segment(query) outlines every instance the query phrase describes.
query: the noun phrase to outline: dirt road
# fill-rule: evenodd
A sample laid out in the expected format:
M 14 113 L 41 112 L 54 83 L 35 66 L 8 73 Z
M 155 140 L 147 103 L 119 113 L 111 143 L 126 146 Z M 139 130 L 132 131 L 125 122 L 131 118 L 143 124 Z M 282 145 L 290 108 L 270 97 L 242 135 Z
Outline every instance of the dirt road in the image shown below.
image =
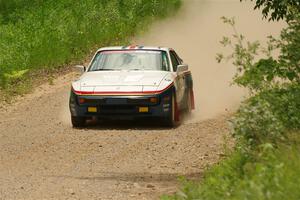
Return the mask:
M 205 1 L 187 0 L 179 14 L 171 19 L 165 20 L 156 24 L 143 36 L 135 39 L 138 43 L 157 45 L 163 45 L 175 47 L 186 61 L 191 65 L 194 75 L 198 110 L 194 114 L 194 118 L 175 129 L 164 129 L 149 123 L 139 125 L 129 122 L 93 125 L 86 129 L 80 130 L 72 129 L 69 121 L 68 100 L 70 82 L 77 76 L 73 73 L 60 77 L 51 85 L 46 84 L 38 87 L 34 93 L 21 98 L 13 105 L 1 109 L 0 114 L 0 199 L 123 199 L 156 199 L 162 194 L 175 192 L 178 186 L 177 177 L 182 175 L 192 178 L 198 178 L 207 165 L 217 162 L 222 154 L 224 137 L 228 132 L 227 120 L 228 112 L 236 108 L 244 92 L 238 88 L 228 87 L 234 69 L 229 66 L 220 66 L 214 63 L 214 56 L 219 47 L 217 42 L 222 35 L 227 33 L 219 20 L 221 15 L 237 16 L 248 24 L 254 24 L 259 27 L 261 34 L 257 34 L 257 31 L 247 32 L 252 37 L 260 38 L 273 32 L 272 24 L 266 24 L 261 21 L 259 15 L 252 13 L 249 4 L 229 1 Z M 249 29 L 246 25 L 242 24 L 241 31 Z
M 125 122 L 120 124 L 94 125 L 87 129 L 81 130 L 71 129 L 69 122 L 65 122 L 65 116 L 60 114 L 65 110 L 69 87 L 68 82 L 74 78 L 73 73 L 56 80 L 55 86 L 44 85 L 33 95 L 22 98 L 22 102 L 1 115 L 0 134 L 0 199 L 154 199 L 163 193 L 175 192 L 176 188 L 178 175 L 184 175 L 191 178 L 198 177 L 205 166 L 215 162 L 222 151 L 222 141 L 227 129 L 224 117 L 191 124 L 183 125 L 176 129 L 164 129 L 149 123 L 137 125 L 132 122 Z

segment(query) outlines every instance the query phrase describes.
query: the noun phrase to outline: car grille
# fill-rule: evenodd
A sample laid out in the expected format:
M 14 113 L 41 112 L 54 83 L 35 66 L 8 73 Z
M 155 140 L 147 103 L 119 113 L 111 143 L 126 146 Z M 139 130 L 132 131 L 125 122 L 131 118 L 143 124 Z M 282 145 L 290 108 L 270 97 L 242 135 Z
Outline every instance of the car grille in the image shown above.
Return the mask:
M 153 103 L 149 102 L 149 98 L 109 98 L 99 99 L 95 99 L 83 98 L 85 99 L 83 104 L 81 105 L 114 105 L 114 107 L 118 106 L 119 105 L 140 105 L 154 105 L 158 103 Z

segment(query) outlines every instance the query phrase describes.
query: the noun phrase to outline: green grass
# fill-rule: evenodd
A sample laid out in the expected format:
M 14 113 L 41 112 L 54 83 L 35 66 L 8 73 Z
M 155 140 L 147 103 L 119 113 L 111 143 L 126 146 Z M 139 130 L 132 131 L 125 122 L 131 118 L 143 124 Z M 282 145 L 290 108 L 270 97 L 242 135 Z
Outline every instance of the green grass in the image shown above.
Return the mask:
M 69 63 L 81 60 L 94 49 L 102 46 L 113 45 L 121 45 L 128 44 L 131 37 L 142 30 L 156 18 L 163 17 L 173 13 L 180 6 L 181 0 L 81 0 L 77 1 L 69 0 L 63 0 L 59 1 L 53 0 L 0 0 L 0 88 L 3 90 L 13 90 L 12 88 L 22 87 L 21 84 L 32 78 L 30 74 L 35 71 L 56 69 Z
M 205 173 L 205 176 L 201 182 L 194 182 L 184 181 L 182 190 L 173 196 L 165 196 L 161 199 L 176 200 L 188 199 L 201 200 L 218 200 L 223 199 L 238 200 L 242 199 L 249 200 L 265 200 L 263 199 L 278 200 L 286 199 L 293 200 L 300 199 L 300 140 L 299 133 L 289 134 L 289 137 L 285 141 L 280 143 L 276 149 L 271 144 L 266 144 L 259 147 L 249 155 L 244 153 L 238 149 L 227 158 Z

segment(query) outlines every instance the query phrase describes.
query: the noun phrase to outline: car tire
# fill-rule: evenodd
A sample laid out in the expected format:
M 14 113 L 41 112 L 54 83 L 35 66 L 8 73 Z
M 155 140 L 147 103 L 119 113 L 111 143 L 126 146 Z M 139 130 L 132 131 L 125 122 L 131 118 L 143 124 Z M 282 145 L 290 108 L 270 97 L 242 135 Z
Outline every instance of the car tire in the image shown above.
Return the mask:
M 74 128 L 80 128 L 85 127 L 86 123 L 86 119 L 83 117 L 79 117 L 71 116 L 71 121 Z
M 180 123 L 180 114 L 176 100 L 176 97 L 174 93 L 172 95 L 171 109 L 168 116 L 167 117 L 165 121 L 166 122 L 165 124 L 169 127 L 175 127 L 179 125 Z

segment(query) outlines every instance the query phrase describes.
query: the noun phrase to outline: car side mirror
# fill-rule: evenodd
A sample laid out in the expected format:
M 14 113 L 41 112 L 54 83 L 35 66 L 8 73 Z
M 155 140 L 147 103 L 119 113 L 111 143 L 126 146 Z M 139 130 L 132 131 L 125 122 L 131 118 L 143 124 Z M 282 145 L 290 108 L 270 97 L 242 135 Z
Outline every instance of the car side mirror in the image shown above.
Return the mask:
M 188 65 L 186 64 L 181 64 L 183 65 L 178 65 L 177 68 L 177 72 L 183 72 L 188 70 Z
M 76 65 L 75 67 L 76 71 L 82 74 L 86 71 L 86 67 L 82 65 Z

